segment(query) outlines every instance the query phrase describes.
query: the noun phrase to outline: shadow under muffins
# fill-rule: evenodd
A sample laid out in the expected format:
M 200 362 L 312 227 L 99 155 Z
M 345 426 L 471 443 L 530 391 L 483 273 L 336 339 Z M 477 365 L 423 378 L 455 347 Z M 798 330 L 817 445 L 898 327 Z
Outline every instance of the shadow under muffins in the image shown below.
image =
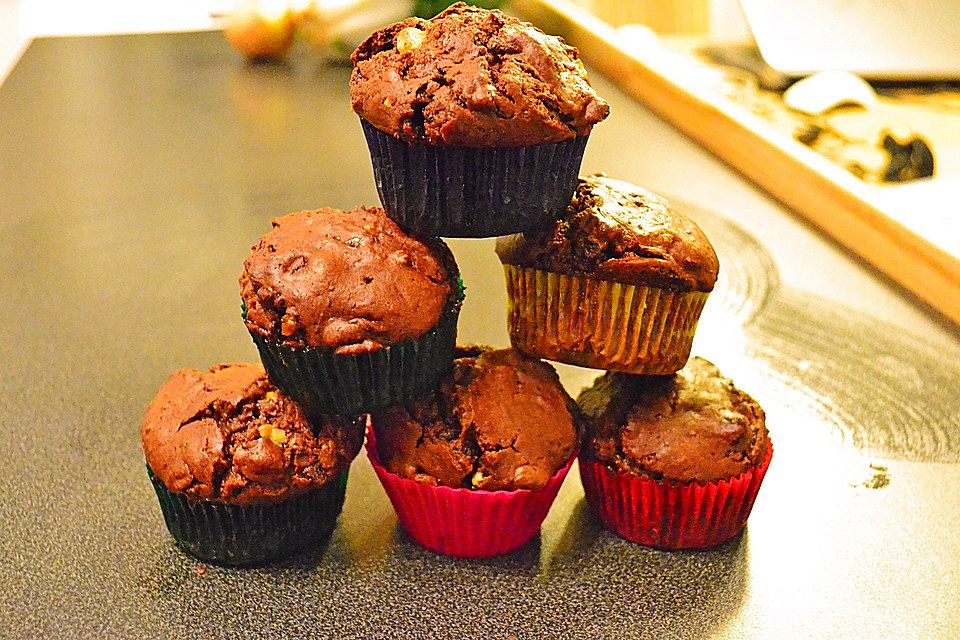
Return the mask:
M 747 598 L 750 580 L 749 527 L 736 537 L 711 549 L 694 551 L 662 551 L 633 544 L 603 529 L 592 514 L 585 500 L 580 500 L 562 529 L 556 546 L 543 561 L 541 573 L 553 602 L 575 620 L 577 632 L 584 637 L 620 637 L 633 634 L 647 638 L 680 637 L 710 637 L 733 619 Z

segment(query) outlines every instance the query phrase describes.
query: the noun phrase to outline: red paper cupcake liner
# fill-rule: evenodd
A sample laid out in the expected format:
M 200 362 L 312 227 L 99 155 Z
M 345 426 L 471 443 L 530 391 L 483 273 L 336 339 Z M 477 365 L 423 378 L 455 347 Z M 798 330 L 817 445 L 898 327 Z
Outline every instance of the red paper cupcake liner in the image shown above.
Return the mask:
M 662 481 L 611 471 L 602 463 L 580 458 L 580 474 L 588 503 L 606 528 L 627 540 L 647 546 L 670 550 L 707 548 L 729 540 L 738 534 L 745 525 L 773 454 L 772 442 L 768 441 L 767 453 L 759 464 L 731 479 L 707 483 Z
M 495 556 L 511 552 L 523 546 L 537 535 L 576 456 L 572 457 L 548 482 L 545 487 L 536 490 L 488 491 L 426 485 L 391 473 L 380 462 L 372 429 L 368 429 L 366 447 L 367 455 L 393 506 L 401 524 L 413 540 L 422 546 L 437 553 L 464 558 L 479 558 Z

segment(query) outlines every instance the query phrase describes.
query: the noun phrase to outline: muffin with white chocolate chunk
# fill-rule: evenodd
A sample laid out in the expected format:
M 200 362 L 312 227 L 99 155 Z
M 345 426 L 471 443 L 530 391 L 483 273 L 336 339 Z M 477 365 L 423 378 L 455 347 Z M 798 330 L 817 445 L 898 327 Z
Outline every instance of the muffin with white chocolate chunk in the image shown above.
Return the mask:
M 427 235 L 466 237 L 496 236 L 536 227 L 554 218 L 569 203 L 588 136 L 594 126 L 607 116 L 609 108 L 591 87 L 576 49 L 524 22 L 495 10 L 486 10 L 458 3 L 428 21 L 412 17 L 378 30 L 358 46 L 352 57 L 354 68 L 349 87 L 353 108 L 360 118 L 369 145 L 377 187 L 386 212 L 405 230 Z
M 415 540 L 427 548 L 446 554 L 471 557 L 503 554 L 526 543 L 539 529 L 579 447 L 582 422 L 578 408 L 564 390 L 554 369 L 548 364 L 510 349 L 495 350 L 483 347 L 459 347 L 452 371 L 432 396 L 373 415 L 367 443 L 368 455 L 396 510 L 401 523 Z
M 328 416 L 307 422 L 299 406 L 270 383 L 262 367 L 254 364 L 217 365 L 206 371 L 181 369 L 171 374 L 148 407 L 140 430 L 149 475 L 154 486 L 170 533 L 183 548 L 202 560 L 225 564 L 257 564 L 304 550 L 310 545 L 321 541 L 331 532 L 343 503 L 348 466 L 361 447 L 362 433 L 348 417 Z

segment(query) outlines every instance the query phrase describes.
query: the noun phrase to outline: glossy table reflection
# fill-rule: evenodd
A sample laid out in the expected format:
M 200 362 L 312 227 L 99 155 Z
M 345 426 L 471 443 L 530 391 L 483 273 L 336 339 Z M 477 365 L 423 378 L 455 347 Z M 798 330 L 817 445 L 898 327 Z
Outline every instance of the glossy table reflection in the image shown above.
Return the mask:
M 0 90 L 0 348 L 0 528 L 1 634 L 19 637 L 100 637 L 547 638 L 954 638 L 960 636 L 960 496 L 960 343 L 957 332 L 851 258 L 598 76 L 594 84 L 612 105 L 612 117 L 594 130 L 583 171 L 601 170 L 666 194 L 701 222 L 721 253 L 722 277 L 705 313 L 695 347 L 764 404 L 777 453 L 744 536 L 706 552 L 665 553 L 633 546 L 600 529 L 585 507 L 577 474 L 571 473 L 538 540 L 508 557 L 467 563 L 419 550 L 403 533 L 364 456 L 352 468 L 345 512 L 328 546 L 286 563 L 257 570 L 205 569 L 176 548 L 165 531 L 142 461 L 137 427 L 158 384 L 174 369 L 257 357 L 240 319 L 237 279 L 243 257 L 275 215 L 318 206 L 348 207 L 378 202 L 360 126 L 348 107 L 348 67 L 326 66 L 304 53 L 281 67 L 243 65 L 216 33 L 37 40 Z M 452 240 L 468 290 L 459 330 L 464 341 L 506 345 L 504 286 L 491 241 Z M 593 371 L 560 366 L 565 385 L 574 394 L 597 374 Z

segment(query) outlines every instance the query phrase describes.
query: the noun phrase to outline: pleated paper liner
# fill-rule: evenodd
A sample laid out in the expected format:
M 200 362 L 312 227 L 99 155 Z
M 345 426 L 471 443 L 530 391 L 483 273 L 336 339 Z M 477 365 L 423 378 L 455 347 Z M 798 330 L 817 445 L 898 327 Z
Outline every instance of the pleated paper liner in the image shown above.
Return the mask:
M 371 158 L 375 180 L 382 204 L 390 217 L 408 233 L 444 237 L 489 237 L 514 233 L 540 226 L 556 219 L 570 202 L 575 188 L 587 138 L 579 137 L 564 142 L 515 147 L 478 148 L 449 145 L 410 144 L 382 132 L 361 119 Z
M 380 462 L 372 429 L 368 429 L 366 447 L 367 455 L 391 502 L 401 524 L 413 540 L 425 548 L 440 554 L 464 558 L 490 557 L 508 553 L 522 547 L 536 536 L 573 462 L 574 456 L 550 479 L 545 487 L 536 490 L 488 491 L 426 485 L 391 473 Z
M 697 323 L 709 293 L 705 292 L 674 292 L 663 289 L 625 284 L 582 276 L 573 276 L 504 264 L 508 296 L 508 322 L 511 341 L 514 347 L 527 354 L 575 365 L 634 374 L 655 375 L 671 374 L 682 368 L 688 359 Z
M 355 354 L 337 354 L 334 349 L 289 346 L 273 341 L 251 332 L 251 336 L 258 349 L 261 360 L 271 382 L 301 405 L 309 417 L 324 414 L 356 415 L 416 399 L 435 389 L 441 377 L 451 368 L 454 356 L 459 310 L 458 306 L 444 312 L 437 326 L 419 338 L 395 344 L 370 352 Z
M 773 444 L 768 441 L 767 453 L 760 463 L 732 479 L 707 483 L 662 481 L 611 471 L 601 463 L 580 458 L 580 474 L 588 503 L 605 527 L 627 540 L 647 546 L 671 550 L 709 548 L 733 538 L 744 528 L 773 454 Z
M 325 542 L 333 531 L 344 502 L 348 473 L 345 471 L 320 488 L 289 500 L 261 505 L 234 505 L 192 500 L 168 490 L 148 466 L 147 471 L 156 492 L 166 525 L 171 535 L 182 548 L 200 560 L 215 564 L 238 566 L 258 565 L 298 554 Z

